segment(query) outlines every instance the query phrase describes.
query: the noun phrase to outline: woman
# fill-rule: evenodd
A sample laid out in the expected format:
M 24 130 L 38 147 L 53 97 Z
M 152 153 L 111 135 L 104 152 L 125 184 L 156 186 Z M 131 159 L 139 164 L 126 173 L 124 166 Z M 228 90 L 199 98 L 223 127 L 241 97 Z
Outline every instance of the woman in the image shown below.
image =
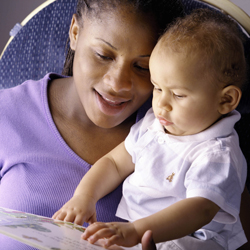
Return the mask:
M 0 192 L 0 206 L 50 217 L 71 197 L 80 180 L 94 162 L 124 140 L 132 124 L 142 118 L 151 103 L 150 97 L 152 89 L 148 67 L 149 56 L 160 34 L 169 22 L 182 13 L 182 7 L 179 1 L 173 0 L 155 0 L 147 1 L 125 0 L 106 0 L 100 1 L 78 1 L 76 13 L 73 17 L 70 29 L 70 50 L 68 59 L 74 59 L 73 64 L 66 63 L 65 73 L 73 73 L 73 77 L 64 77 L 53 74 L 49 74 L 36 83 L 29 81 L 15 88 L 0 91 L 0 156 L 1 185 Z M 114 216 L 116 208 L 121 196 L 121 188 L 119 188 L 99 202 L 97 206 L 97 220 L 102 221 L 110 221 L 119 220 Z M 30 249 L 29 247 L 0 235 L 1 249 Z

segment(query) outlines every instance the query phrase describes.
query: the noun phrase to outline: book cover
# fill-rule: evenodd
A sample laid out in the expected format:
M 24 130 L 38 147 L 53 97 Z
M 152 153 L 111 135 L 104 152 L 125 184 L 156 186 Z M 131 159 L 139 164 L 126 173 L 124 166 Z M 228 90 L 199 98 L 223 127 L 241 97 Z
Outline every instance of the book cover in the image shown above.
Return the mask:
M 52 219 L 52 218 L 45 217 L 19 211 L 4 208 L 0 206 L 0 233 L 8 236 L 35 248 L 45 250 L 71 250 L 75 249 L 80 250 L 101 250 L 105 249 L 101 247 L 101 241 L 100 241 L 93 245 L 82 239 L 81 238 L 81 234 L 84 232 L 85 228 L 81 226 L 71 223 Z M 117 246 L 113 246 L 108 249 L 121 250 L 125 249 L 136 250 L 142 249 L 138 246 L 130 248 L 121 247 Z

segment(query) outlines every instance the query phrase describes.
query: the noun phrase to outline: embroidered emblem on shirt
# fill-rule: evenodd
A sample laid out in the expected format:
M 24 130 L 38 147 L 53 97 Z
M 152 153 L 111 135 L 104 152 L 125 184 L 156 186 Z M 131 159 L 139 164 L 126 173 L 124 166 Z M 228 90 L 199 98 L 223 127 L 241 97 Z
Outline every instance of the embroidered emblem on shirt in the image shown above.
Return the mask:
M 166 180 L 169 180 L 167 181 L 172 182 L 173 178 L 175 174 L 176 173 L 173 173 L 167 177 Z

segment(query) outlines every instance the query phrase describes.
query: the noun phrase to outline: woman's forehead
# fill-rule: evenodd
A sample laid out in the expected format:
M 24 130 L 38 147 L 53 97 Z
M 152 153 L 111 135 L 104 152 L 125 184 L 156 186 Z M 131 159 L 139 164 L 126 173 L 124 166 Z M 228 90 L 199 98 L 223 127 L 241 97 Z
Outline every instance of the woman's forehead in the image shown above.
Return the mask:
M 83 27 L 82 33 L 82 38 L 86 40 L 86 37 L 91 36 L 98 40 L 104 40 L 109 43 L 113 46 L 117 48 L 124 45 L 129 46 L 136 46 L 143 47 L 145 43 L 145 46 L 150 46 L 150 51 L 155 44 L 157 39 L 157 32 L 155 31 L 154 26 L 147 21 L 137 16 L 132 13 L 121 13 L 118 11 L 114 11 L 116 12 L 105 14 L 102 18 L 92 19 L 92 18 L 85 20 Z
M 84 16 L 83 27 L 85 27 L 89 25 L 93 27 L 95 26 L 95 30 L 99 26 L 99 30 L 103 28 L 108 31 L 108 30 L 115 29 L 123 30 L 128 35 L 132 33 L 137 30 L 140 34 L 145 33 L 152 37 L 156 36 L 157 32 L 157 28 L 154 20 L 147 15 L 138 13 L 131 11 L 127 8 L 123 7 L 118 7 L 113 9 L 113 11 L 105 10 L 101 11 L 98 15 L 93 14 Z

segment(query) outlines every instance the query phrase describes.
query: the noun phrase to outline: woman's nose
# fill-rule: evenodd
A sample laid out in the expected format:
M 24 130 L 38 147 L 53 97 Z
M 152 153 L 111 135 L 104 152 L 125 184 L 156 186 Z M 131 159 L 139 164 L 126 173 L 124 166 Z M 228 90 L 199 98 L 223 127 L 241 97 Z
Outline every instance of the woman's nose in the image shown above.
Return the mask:
M 113 67 L 109 69 L 109 71 L 105 74 L 104 78 L 104 82 L 112 88 L 112 90 L 116 92 L 125 91 L 130 91 L 132 87 L 132 71 L 130 67 L 125 65 L 116 65 L 118 66 L 113 66 Z

